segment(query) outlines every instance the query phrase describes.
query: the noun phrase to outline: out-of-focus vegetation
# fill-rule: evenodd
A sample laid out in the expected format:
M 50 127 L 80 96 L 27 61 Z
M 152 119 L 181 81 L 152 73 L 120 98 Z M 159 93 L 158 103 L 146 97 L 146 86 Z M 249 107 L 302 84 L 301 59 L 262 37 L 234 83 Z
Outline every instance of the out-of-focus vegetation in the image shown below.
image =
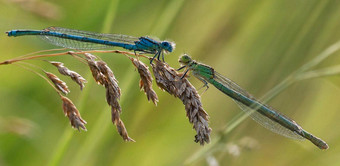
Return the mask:
M 210 145 L 203 147 L 193 142 L 195 133 L 185 116 L 185 111 L 181 101 L 154 87 L 159 97 L 159 102 L 157 107 L 147 101 L 145 96 L 138 88 L 139 77 L 129 59 L 119 54 L 96 54 L 106 61 L 114 72 L 122 91 L 121 104 L 123 112 L 121 116 L 130 135 L 137 143 L 123 142 L 111 122 L 110 110 L 105 101 L 105 90 L 94 83 L 87 67 L 70 57 L 66 56 L 49 59 L 63 62 L 70 68 L 79 72 L 90 81 L 81 93 L 76 85 L 69 83 L 72 92 L 68 96 L 75 103 L 87 122 L 87 132 L 79 132 L 71 128 L 67 118 L 63 115 L 60 98 L 44 80 L 33 74 L 14 65 L 0 65 L 0 165 L 180 165 L 185 164 L 192 165 L 340 165 L 340 148 L 338 127 L 340 123 L 338 119 L 339 115 L 340 82 L 339 75 L 302 80 L 293 84 L 269 102 L 276 109 L 295 120 L 308 131 L 321 138 L 329 144 L 330 148 L 323 152 L 308 141 L 294 141 L 273 133 L 257 124 L 249 118 L 223 137 L 223 142 L 212 151 L 204 152 Z M 13 29 L 41 29 L 51 26 L 56 26 L 107 33 L 118 33 L 136 36 L 148 35 L 176 41 L 176 51 L 166 57 L 167 63 L 174 67 L 180 67 L 176 59 L 183 53 L 188 53 L 195 59 L 211 66 L 224 75 L 230 78 L 259 98 L 277 85 L 289 75 L 314 58 L 330 46 L 340 40 L 340 2 L 335 0 L 302 0 L 288 1 L 282 0 L 270 1 L 260 0 L 230 1 L 185 0 L 162 1 L 156 0 L 102 1 L 86 0 L 82 1 L 2 0 L 0 4 L 0 33 Z M 210 125 L 212 129 L 212 141 L 219 137 L 226 125 L 241 111 L 228 97 L 211 87 L 202 97 L 204 107 L 210 116 Z M 56 48 L 34 37 L 8 38 L 4 33 L 0 38 L 0 61 L 41 50 Z M 316 69 L 339 65 L 340 59 L 339 51 L 318 65 Z M 31 61 L 51 71 L 57 72 L 51 65 L 37 61 Z M 191 76 L 192 83 L 198 88 L 203 85 Z M 191 160 L 194 154 L 204 154 L 195 160 Z

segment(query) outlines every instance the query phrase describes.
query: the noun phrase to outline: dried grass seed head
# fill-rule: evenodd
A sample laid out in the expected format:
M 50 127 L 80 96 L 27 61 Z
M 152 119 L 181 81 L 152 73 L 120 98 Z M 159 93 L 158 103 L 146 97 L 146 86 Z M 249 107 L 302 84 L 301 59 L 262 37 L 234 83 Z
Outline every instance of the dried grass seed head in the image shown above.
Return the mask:
M 62 92 L 62 93 L 67 94 L 71 91 L 68 88 L 68 87 L 65 82 L 60 79 L 55 75 L 49 72 L 44 71 L 46 72 L 45 73 L 50 80 L 52 81 L 56 88 Z
M 118 86 L 118 82 L 115 77 L 112 71 L 104 61 L 97 61 L 96 63 L 101 73 L 106 76 L 107 80 L 111 82 L 109 83 L 112 84 L 116 89 L 119 93 L 120 95 L 120 88 Z
M 96 61 L 95 61 L 92 59 L 87 59 L 88 65 L 92 74 L 93 77 L 97 83 L 97 84 L 104 85 L 106 81 L 106 80 L 105 76 L 102 74 L 98 66 L 97 65 Z
M 79 85 L 81 90 L 86 86 L 84 84 L 87 82 L 81 75 L 74 71 L 70 70 L 66 67 L 65 67 L 63 63 L 59 62 L 50 61 L 51 64 L 57 67 L 57 68 L 59 72 L 60 73 L 67 76 L 71 77 L 71 79 Z
M 120 116 L 118 112 L 119 111 L 117 111 L 112 108 L 112 121 L 116 126 L 118 133 L 120 134 L 124 141 L 128 141 L 135 142 L 132 138 L 130 138 L 123 122 L 120 118 Z
M 107 65 L 104 61 L 95 61 L 96 57 L 91 54 L 85 54 L 87 61 L 93 76 L 97 83 L 102 85 L 105 87 L 106 91 L 106 97 L 107 103 L 111 106 L 111 110 L 112 120 L 113 124 L 116 125 L 117 130 L 124 140 L 125 141 L 130 141 L 135 142 L 133 139 L 128 136 L 128 133 L 123 122 L 120 118 L 121 109 L 120 105 L 118 101 L 120 97 L 121 93 L 118 83 L 112 71 Z
M 92 60 L 93 61 L 97 59 L 98 58 L 94 55 L 89 53 L 84 53 L 85 58 L 89 60 Z
M 187 117 L 189 118 L 189 122 L 193 124 L 193 127 L 196 131 L 195 142 L 199 142 L 202 146 L 203 145 L 210 142 L 210 135 L 211 129 L 208 123 L 209 117 L 205 110 L 203 109 L 202 104 L 200 100 L 200 97 L 193 85 L 185 78 L 181 79 L 181 75 L 177 73 L 175 69 L 172 68 L 166 64 L 159 61 L 155 59 L 155 64 L 152 64 L 152 66 L 157 85 L 162 89 L 173 95 L 178 98 L 180 98 L 185 106 L 186 112 Z
M 69 75 L 73 81 L 74 81 L 79 85 L 81 90 L 85 87 L 85 83 L 87 83 L 86 79 L 85 79 L 79 74 L 73 71 L 70 71 L 69 74 L 71 75 Z
M 78 110 L 71 100 L 66 97 L 62 96 L 60 96 L 62 101 L 63 101 L 63 108 L 65 116 L 67 116 L 68 117 L 72 127 L 77 129 L 80 130 L 80 128 L 81 128 L 86 131 L 87 130 L 85 126 L 85 125 L 87 122 L 81 118 L 80 114 Z
M 140 75 L 140 81 L 139 85 L 140 89 L 144 91 L 147 96 L 148 101 L 152 100 L 152 102 L 156 105 L 157 105 L 158 99 L 158 97 L 155 91 L 153 90 L 152 85 L 152 81 L 153 79 L 148 67 L 142 62 L 137 59 L 129 57 L 132 62 L 136 68 L 137 68 Z

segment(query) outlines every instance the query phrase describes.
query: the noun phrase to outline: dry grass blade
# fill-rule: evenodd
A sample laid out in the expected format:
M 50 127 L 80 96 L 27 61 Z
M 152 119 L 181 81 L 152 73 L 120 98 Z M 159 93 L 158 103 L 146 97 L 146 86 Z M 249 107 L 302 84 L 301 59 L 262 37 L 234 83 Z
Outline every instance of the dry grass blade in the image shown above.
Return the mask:
M 120 105 L 118 101 L 120 98 L 121 92 L 116 79 L 112 71 L 107 65 L 104 61 L 95 61 L 95 56 L 94 56 L 90 54 L 85 54 L 85 56 L 93 76 L 97 83 L 103 85 L 106 89 L 106 98 L 107 102 L 111 107 L 112 122 L 115 124 L 119 133 L 125 141 L 130 141 L 134 142 L 134 140 L 128 136 L 128 133 L 123 122 L 120 118 L 121 109 Z
M 185 106 L 186 112 L 187 117 L 189 118 L 189 122 L 193 124 L 193 127 L 196 131 L 195 142 L 199 142 L 202 146 L 203 145 L 210 142 L 210 135 L 211 129 L 208 124 L 208 120 L 209 116 L 208 115 L 203 108 L 200 99 L 200 97 L 196 90 L 189 81 L 185 78 L 181 79 L 181 75 L 178 74 L 175 69 L 172 68 L 166 64 L 159 61 L 155 59 L 155 64 L 152 64 L 154 75 L 156 79 L 157 85 L 162 89 L 175 96 L 176 97 L 180 98 Z
M 140 75 L 140 81 L 139 85 L 140 89 L 144 91 L 147 96 L 148 102 L 151 99 L 154 104 L 157 105 L 158 99 L 158 97 L 156 93 L 152 88 L 152 81 L 153 79 L 148 67 L 143 63 L 137 59 L 129 57 L 129 58 L 132 62 L 136 68 L 137 68 Z
M 62 93 L 67 94 L 71 91 L 68 88 L 68 87 L 65 82 L 64 82 L 55 75 L 51 73 L 47 72 L 45 72 L 45 73 L 50 80 L 52 81 L 56 88 L 62 92 Z
M 79 111 L 77 109 L 70 99 L 66 98 L 68 97 L 60 96 L 63 102 L 63 108 L 65 116 L 67 116 L 68 117 L 73 128 L 77 128 L 79 131 L 81 127 L 85 131 L 87 130 L 85 126 L 85 125 L 87 122 L 81 118 Z
M 81 91 L 85 86 L 84 83 L 88 82 L 79 74 L 73 71 L 68 69 L 68 68 L 64 66 L 64 64 L 60 62 L 55 62 L 51 61 L 48 63 L 50 63 L 55 66 L 56 66 L 59 72 L 60 73 L 67 76 L 71 77 L 71 79 L 77 83 L 80 87 Z

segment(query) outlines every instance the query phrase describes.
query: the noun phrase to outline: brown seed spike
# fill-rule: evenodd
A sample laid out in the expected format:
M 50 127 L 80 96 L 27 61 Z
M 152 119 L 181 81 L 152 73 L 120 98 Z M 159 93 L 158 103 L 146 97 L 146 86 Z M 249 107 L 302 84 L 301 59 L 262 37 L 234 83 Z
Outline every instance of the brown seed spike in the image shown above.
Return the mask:
M 77 129 L 80 130 L 80 128 L 81 128 L 86 131 L 87 130 L 85 126 L 85 125 L 87 122 L 81 118 L 80 114 L 76 107 L 72 102 L 71 100 L 66 97 L 62 96 L 60 96 L 63 102 L 63 108 L 65 116 L 67 116 L 68 117 L 72 127 Z
M 117 94 L 118 98 L 120 98 L 120 88 L 118 86 L 118 82 L 115 77 L 112 71 L 107 65 L 104 61 L 97 61 L 96 63 L 100 71 L 106 78 L 109 82 L 109 84 L 111 84 Z
M 158 99 L 158 97 L 156 93 L 152 88 L 152 80 L 153 80 L 150 72 L 148 67 L 143 63 L 137 59 L 129 57 L 129 58 L 132 62 L 136 68 L 137 68 L 140 75 L 140 81 L 139 85 L 140 89 L 144 91 L 147 96 L 147 98 L 150 102 L 150 98 L 154 104 L 157 105 Z
M 112 121 L 116 126 L 118 133 L 120 134 L 124 141 L 136 142 L 133 139 L 128 136 L 128 133 L 123 122 L 120 118 L 119 112 L 112 107 Z
M 107 65 L 104 61 L 95 61 L 96 57 L 91 54 L 86 53 L 85 56 L 93 76 L 97 83 L 104 86 L 106 89 L 106 97 L 107 103 L 111 106 L 111 110 L 112 120 L 113 124 L 116 125 L 117 130 L 124 140 L 125 141 L 129 141 L 136 142 L 131 138 L 130 138 L 122 120 L 120 118 L 121 109 L 120 105 L 118 101 L 120 97 L 121 94 L 120 89 L 118 85 L 118 82 L 115 77 L 112 71 Z
M 60 62 L 51 61 L 48 63 L 50 63 L 55 66 L 56 66 L 59 72 L 60 73 L 64 75 L 69 75 L 69 71 L 65 66 L 64 68 L 64 64 Z
M 117 87 L 115 87 L 111 84 L 107 83 L 105 85 L 106 91 L 106 95 L 107 103 L 112 107 L 119 112 L 121 112 L 121 108 L 119 103 L 118 100 L 120 96 L 120 94 L 116 91 Z M 118 88 L 119 90 L 119 87 Z
M 97 65 L 96 61 L 89 56 L 89 59 L 86 55 L 87 59 L 88 65 L 89 66 L 93 77 L 97 83 L 97 84 L 104 85 L 105 81 L 106 83 L 106 79 L 105 77 L 101 72 L 98 66 Z
M 193 127 L 196 131 L 195 142 L 199 142 L 202 146 L 203 145 L 210 142 L 210 135 L 211 129 L 208 124 L 209 117 L 203 108 L 200 99 L 200 97 L 196 90 L 189 81 L 185 78 L 181 79 L 181 75 L 178 74 L 175 69 L 172 68 L 166 64 L 159 61 L 155 59 L 155 64 L 152 64 L 153 71 L 156 81 L 157 85 L 162 89 L 166 91 L 170 94 L 176 96 L 174 97 L 180 98 L 185 106 L 186 112 L 187 117 L 189 118 L 189 122 L 193 124 Z
M 85 55 L 86 59 L 90 60 L 94 60 L 93 61 L 97 59 L 97 57 L 95 55 L 88 53 L 83 54 Z
M 70 71 L 70 75 L 69 75 L 73 81 L 74 81 L 79 85 L 81 90 L 86 86 L 84 84 L 88 82 L 79 74 L 73 71 Z
M 65 67 L 63 63 L 59 62 L 56 62 L 50 61 L 51 64 L 57 67 L 57 68 L 59 72 L 60 73 L 67 76 L 71 77 L 71 79 L 77 83 L 80 87 L 81 91 L 83 89 L 85 85 L 83 84 L 87 82 L 81 75 L 75 72 L 70 70 L 66 67 Z
M 104 61 L 99 61 L 95 63 L 97 64 L 97 65 L 100 70 L 100 71 L 105 77 L 105 79 L 103 79 L 105 88 L 106 88 L 106 97 L 108 104 L 116 109 L 120 112 L 121 112 L 121 109 L 118 100 L 119 99 L 121 94 L 120 89 L 118 85 L 118 82 L 114 76 L 113 72 L 111 70 L 106 64 Z
M 66 84 L 66 83 L 61 80 L 55 75 L 51 73 L 47 72 L 45 72 L 45 73 L 50 80 L 52 81 L 56 88 L 62 92 L 62 93 L 67 94 L 71 91 L 69 90 L 67 85 Z

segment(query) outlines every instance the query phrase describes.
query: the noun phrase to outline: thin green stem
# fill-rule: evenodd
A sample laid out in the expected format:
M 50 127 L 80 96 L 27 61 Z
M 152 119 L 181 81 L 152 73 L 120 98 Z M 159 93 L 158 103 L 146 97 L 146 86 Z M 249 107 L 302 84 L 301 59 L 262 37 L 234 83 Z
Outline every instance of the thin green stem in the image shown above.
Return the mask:
M 308 79 L 323 77 L 335 75 L 339 75 L 340 71 L 340 65 L 336 65 L 338 66 L 334 66 L 321 69 L 309 71 L 307 71 L 297 76 L 296 77 L 296 78 L 298 81 Z
M 330 56 L 334 53 L 340 49 L 340 41 L 337 42 L 326 49 L 320 54 L 308 63 L 307 63 L 301 67 L 298 71 L 298 73 L 301 73 L 311 69 L 312 68 L 319 64 Z

